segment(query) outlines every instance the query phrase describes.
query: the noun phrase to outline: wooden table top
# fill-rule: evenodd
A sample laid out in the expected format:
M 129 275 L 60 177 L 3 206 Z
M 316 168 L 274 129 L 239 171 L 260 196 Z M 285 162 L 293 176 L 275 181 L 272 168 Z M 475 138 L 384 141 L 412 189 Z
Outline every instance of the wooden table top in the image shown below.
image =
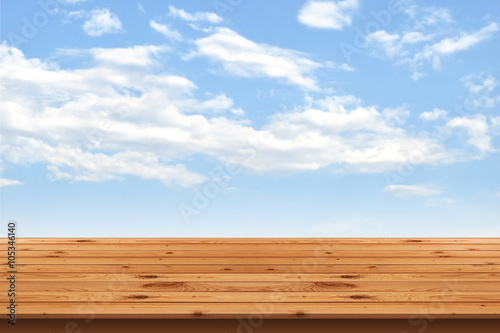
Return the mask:
M 17 238 L 16 243 L 16 290 L 17 318 L 253 318 L 257 319 L 274 318 L 417 318 L 500 318 L 500 238 L 216 238 Z M 9 270 L 5 254 L 2 266 L 0 289 L 0 304 L 8 304 Z M 0 240 L 4 254 L 7 249 L 7 239 Z

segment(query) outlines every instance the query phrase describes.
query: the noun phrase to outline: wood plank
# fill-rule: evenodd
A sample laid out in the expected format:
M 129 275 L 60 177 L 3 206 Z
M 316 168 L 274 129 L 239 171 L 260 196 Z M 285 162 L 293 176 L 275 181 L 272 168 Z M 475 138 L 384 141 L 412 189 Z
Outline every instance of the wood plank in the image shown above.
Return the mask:
M 234 249 L 230 250 L 169 250 L 165 251 L 153 250 L 113 250 L 103 251 L 97 250 L 75 251 L 68 250 L 50 251 L 41 250 L 37 251 L 27 251 L 22 254 L 22 258 L 54 257 L 73 258 L 157 258 L 184 257 L 189 258 L 246 257 L 273 258 L 277 257 L 284 258 L 296 258 L 319 257 L 329 258 L 333 257 L 352 258 L 399 258 L 403 257 L 408 258 L 440 258 L 444 257 L 465 258 L 489 258 L 500 259 L 500 251 L 407 251 L 403 250 L 355 251 L 346 251 L 330 250 L 326 251 L 290 250 L 276 250 L 272 251 L 254 250 L 240 250 Z
M 139 274 L 121 273 L 94 274 L 82 273 L 70 273 L 66 272 L 54 273 L 35 273 L 23 274 L 22 279 L 23 285 L 27 282 L 59 281 L 67 283 L 71 282 L 110 281 L 114 282 L 123 281 L 133 281 L 178 282 L 196 282 L 200 281 L 209 282 L 235 282 L 233 281 L 246 282 L 252 281 L 259 282 L 264 282 L 268 281 L 277 282 L 285 282 L 292 281 L 299 282 L 364 281 L 453 281 L 457 283 L 465 281 L 496 281 L 500 283 L 500 273 L 435 273 L 403 274 L 399 273 L 391 274 L 353 274 L 348 271 L 343 274 L 308 274 L 286 273 L 262 274 L 249 274 L 221 273 L 213 274 L 207 273 L 185 274 L 181 273 L 169 274 L 162 274 L 151 271 L 144 271 Z M 10 275 L 6 273 L 1 273 L 0 279 L 4 280 Z
M 229 302 L 234 303 L 257 302 L 265 302 L 270 300 L 270 294 L 266 292 L 227 292 L 223 293 L 217 292 L 152 292 L 148 291 L 134 292 L 121 291 L 119 292 L 60 292 L 48 294 L 44 292 L 24 292 L 15 299 L 21 303 L 68 302 L 111 302 L 134 303 L 180 303 L 205 302 Z M 490 292 L 465 292 L 455 293 L 433 292 L 365 292 L 359 293 L 338 291 L 336 292 L 288 292 L 281 295 L 280 302 L 290 302 L 294 303 L 301 302 L 339 302 L 344 303 L 374 302 L 378 303 L 385 302 L 439 302 L 443 303 L 472 302 L 495 302 L 500 303 L 500 291 L 494 293 Z M 0 302 L 8 302 L 7 296 L 0 294 Z
M 313 282 L 250 282 L 240 281 L 208 282 L 158 282 L 146 279 L 142 281 L 83 281 L 73 282 L 47 281 L 24 281 L 18 285 L 17 289 L 20 294 L 33 291 L 46 292 L 94 292 L 104 291 L 111 292 L 123 290 L 137 292 L 141 291 L 184 292 L 253 292 L 257 291 L 273 293 L 290 292 L 305 292 L 354 291 L 403 292 L 407 291 L 416 292 L 431 292 L 442 291 L 451 293 L 465 291 L 478 291 L 485 292 L 498 290 L 499 282 L 495 281 L 379 281 L 349 281 Z M 7 290 L 8 281 L 0 281 L 1 290 Z
M 41 244 L 92 243 L 123 244 L 121 243 L 136 244 L 150 244 L 154 243 L 165 244 L 329 244 L 384 244 L 388 243 L 403 244 L 416 244 L 487 244 L 500 244 L 500 238 L 489 238 L 485 237 L 473 238 L 404 238 L 335 238 L 331 237 L 319 238 L 224 238 L 35 238 L 20 237 L 15 240 L 19 244 Z M 6 238 L 1 238 L 0 243 L 7 243 Z
M 240 318 L 244 317 L 257 318 L 379 318 L 416 318 L 420 317 L 445 318 L 500 318 L 500 303 L 458 303 L 454 304 L 444 303 L 353 303 L 341 303 L 337 306 L 331 303 L 280 303 L 276 302 L 256 303 L 140 303 L 133 304 L 123 303 L 96 303 L 92 304 L 78 303 L 45 303 L 26 303 L 18 305 L 18 318 L 25 318 Z
M 454 273 L 458 272 L 469 273 L 493 273 L 500 272 L 500 265 L 470 264 L 425 265 L 397 264 L 365 265 L 342 264 L 328 265 L 303 265 L 299 266 L 295 265 L 249 265 L 241 264 L 199 265 L 188 265 L 184 264 L 176 265 L 149 265 L 137 264 L 131 265 L 109 264 L 92 265 L 82 264 L 78 265 L 40 264 L 16 264 L 16 270 L 20 273 L 33 273 L 37 272 L 56 273 L 138 273 L 151 272 L 160 274 L 165 273 L 264 273 L 268 274 L 281 273 L 295 273 L 306 274 L 315 273 L 344 274 L 349 273 L 353 274 L 374 273 Z
M 16 243 L 17 255 L 16 266 L 18 318 L 74 318 L 80 316 L 91 316 L 103 318 L 236 318 L 253 314 L 265 318 L 409 318 L 414 316 L 452 318 L 499 318 L 500 298 L 500 238 L 385 238 L 381 239 L 353 238 L 304 238 L 254 239 L 209 238 L 199 239 L 177 238 L 87 239 L 83 238 L 59 239 L 25 238 Z M 9 286 L 6 257 L 0 265 L 0 289 L 7 290 Z M 0 294 L 0 303 L 10 300 L 6 294 Z M 8 244 L 4 238 L 0 243 L 6 251 Z
M 139 244 L 135 243 L 57 243 L 49 244 L 45 243 L 24 245 L 24 243 L 17 245 L 17 251 L 68 251 L 91 250 L 95 251 L 122 250 L 137 250 L 141 251 L 162 250 L 196 250 L 200 251 L 207 250 L 222 250 L 231 251 L 236 250 L 243 251 L 249 250 L 272 251 L 278 250 L 282 251 L 289 250 L 294 250 L 327 251 L 332 250 L 355 251 L 405 250 L 418 251 L 500 251 L 500 244 L 461 244 L 451 243 L 447 244 L 419 243 L 390 243 L 372 244 L 361 243 L 357 244 L 349 243 L 327 244 L 328 243 L 312 244 L 258 244 L 258 246 L 250 243 L 236 244 L 197 244 L 143 243 Z M 3 244 L 6 249 L 7 245 Z
M 25 258 L 21 255 L 17 258 L 17 264 L 65 264 L 69 265 L 94 264 L 118 264 L 122 265 L 141 264 L 185 264 L 189 265 L 198 264 L 226 265 L 237 264 L 244 262 L 249 265 L 256 264 L 298 265 L 301 266 L 325 264 L 353 264 L 357 265 L 398 264 L 431 265 L 462 264 L 500 265 L 500 258 L 473 258 L 442 257 L 434 258 L 429 257 L 417 258 L 373 258 L 369 257 L 365 258 L 313 257 L 307 258 L 259 257 L 237 257 L 203 258 L 176 257 L 154 258 L 68 258 L 55 256 L 49 257 Z M 8 263 L 3 260 L 2 264 Z

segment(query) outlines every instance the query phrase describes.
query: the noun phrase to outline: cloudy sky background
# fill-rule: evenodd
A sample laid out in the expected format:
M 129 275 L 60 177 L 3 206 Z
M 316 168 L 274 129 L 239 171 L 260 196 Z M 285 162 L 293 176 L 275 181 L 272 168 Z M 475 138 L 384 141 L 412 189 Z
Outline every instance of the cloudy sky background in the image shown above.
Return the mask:
M 470 2 L 442 1 L 303 1 L 158 1 L 35 0 L 1 1 L 0 88 L 1 135 L 0 180 L 2 233 L 9 220 L 17 220 L 19 236 L 142 236 L 146 237 L 257 236 L 358 236 L 500 236 L 500 80 L 500 2 L 493 0 Z

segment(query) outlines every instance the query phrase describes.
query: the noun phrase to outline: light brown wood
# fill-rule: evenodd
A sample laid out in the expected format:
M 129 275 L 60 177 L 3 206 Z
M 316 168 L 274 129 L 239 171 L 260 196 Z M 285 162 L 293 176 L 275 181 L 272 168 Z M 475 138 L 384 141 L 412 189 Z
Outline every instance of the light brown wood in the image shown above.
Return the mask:
M 300 258 L 280 257 L 262 257 L 258 256 L 246 257 L 175 257 L 177 256 L 155 258 L 151 257 L 141 258 L 112 257 L 114 258 L 101 257 L 67 258 L 56 255 L 35 258 L 31 257 L 26 258 L 20 255 L 18 259 L 18 264 L 62 264 L 69 265 L 94 264 L 94 265 L 109 264 L 129 265 L 136 264 L 163 264 L 167 265 L 176 264 L 197 265 L 201 264 L 222 265 L 228 265 L 245 263 L 248 265 L 258 265 L 267 264 L 305 266 L 333 264 L 371 265 L 384 264 L 409 264 L 431 265 L 464 264 L 500 265 L 500 258 L 478 257 L 473 257 L 467 258 L 442 256 L 444 257 L 421 257 L 417 258 L 413 257 L 409 258 L 404 257 L 386 258 L 372 257 L 369 252 L 363 257 L 356 258 L 336 257 L 304 257 Z M 8 263 L 4 260 L 3 264 Z
M 180 303 L 205 302 L 230 302 L 234 303 L 257 302 L 264 302 L 269 301 L 270 294 L 266 292 L 154 292 L 147 291 L 133 292 L 60 292 L 51 294 L 34 291 L 36 292 L 23 293 L 16 299 L 20 302 L 25 303 L 56 302 L 114 302 L 133 303 L 137 302 L 156 303 Z M 378 302 L 441 302 L 446 303 L 469 302 L 493 302 L 500 303 L 500 291 L 495 293 L 489 292 L 462 292 L 458 293 L 444 292 L 366 292 L 360 293 L 336 291 L 338 292 L 291 292 L 283 293 L 280 302 L 339 302 L 343 303 Z M 7 295 L 0 295 L 0 302 L 7 301 Z
M 187 265 L 183 264 L 175 265 L 154 264 L 150 265 L 139 264 L 129 265 L 110 264 L 92 265 L 81 264 L 77 265 L 51 264 L 17 264 L 17 271 L 26 273 L 45 272 L 49 273 L 51 272 L 62 273 L 66 272 L 91 273 L 141 273 L 145 272 L 166 273 L 176 274 L 177 273 L 264 273 L 268 274 L 283 273 L 298 273 L 302 274 L 319 273 L 325 273 L 338 274 L 348 272 L 355 274 L 370 273 L 450 273 L 461 272 L 465 273 L 476 272 L 489 273 L 500 272 L 500 265 L 472 264 L 459 264 L 437 265 L 429 266 L 425 265 L 399 264 L 361 265 L 344 264 L 326 265 L 305 265 L 301 266 L 293 265 L 278 265 L 274 264 L 268 265 L 247 265 L 241 264 L 221 265 Z
M 18 288 L 19 293 L 38 291 L 50 293 L 71 291 L 78 292 L 97 292 L 102 291 L 111 292 L 124 290 L 136 292 L 144 291 L 211 292 L 252 292 L 256 291 L 265 292 L 307 292 L 352 291 L 356 292 L 367 291 L 389 292 L 394 291 L 403 292 L 407 291 L 418 292 L 444 292 L 457 293 L 462 290 L 473 291 L 496 291 L 500 283 L 499 281 L 398 281 L 342 281 L 320 282 L 247 282 L 243 281 L 219 282 L 158 282 L 150 280 L 140 281 L 91 281 L 71 282 L 49 281 L 28 281 L 21 283 Z M 7 290 L 8 282 L 0 282 L 0 289 Z
M 500 238 L 496 237 L 478 237 L 474 238 L 466 237 L 404 238 L 381 238 L 377 237 L 371 238 L 367 237 L 361 238 L 345 238 L 327 237 L 319 238 L 315 237 L 305 238 L 289 238 L 285 237 L 281 238 L 222 238 L 164 238 L 160 237 L 138 238 L 57 238 L 32 237 L 24 237 L 16 239 L 20 243 L 69 243 L 73 242 L 82 243 L 158 243 L 178 244 L 182 243 L 189 244 L 217 244 L 221 243 L 232 244 L 259 244 L 263 243 L 270 244 L 316 244 L 320 245 L 324 243 L 366 243 L 370 244 L 387 243 L 470 243 L 478 244 L 476 243 L 500 244 Z M 4 238 L 2 241 L 7 242 Z
M 432 244 L 483 244 L 500 245 L 500 238 L 414 238 L 336 238 L 332 237 L 318 238 L 215 238 L 26 238 L 17 238 L 17 243 L 22 245 L 31 244 L 137 244 L 236 244 L 273 244 L 277 245 L 290 244 L 313 244 L 320 247 L 326 244 Z M 7 238 L 0 239 L 0 244 L 7 244 Z
M 404 274 L 400 273 L 388 274 L 323 274 L 319 273 L 315 274 L 289 273 L 262 274 L 208 273 L 198 273 L 194 274 L 178 273 L 161 274 L 161 273 L 150 274 L 150 269 L 137 274 L 123 273 L 99 274 L 77 273 L 58 272 L 60 273 L 33 273 L 24 275 L 22 280 L 24 286 L 28 282 L 53 281 L 61 281 L 67 283 L 71 282 L 96 281 L 137 281 L 141 282 L 150 280 L 156 282 L 231 282 L 235 281 L 246 282 L 264 282 L 268 281 L 277 282 L 329 282 L 336 281 L 340 282 L 351 281 L 381 281 L 390 283 L 392 281 L 450 281 L 460 282 L 463 281 L 493 281 L 500 282 L 500 273 L 442 273 L 438 274 L 434 273 L 410 273 Z M 9 274 L 0 274 L 2 280 L 6 279 Z
M 500 238 L 258 238 L 222 238 L 206 239 L 184 238 L 21 238 L 16 241 L 16 297 L 18 318 L 242 318 L 252 316 L 267 318 L 413 318 L 417 317 L 452 318 L 500 318 Z M 7 291 L 9 286 L 7 261 L 5 255 L 0 261 L 0 290 Z M 0 301 L 4 305 L 9 299 L 6 292 L 1 292 Z M 0 249 L 7 250 L 7 239 L 1 239 Z
M 55 257 L 66 258 L 87 258 L 91 257 L 102 258 L 160 258 L 183 257 L 190 258 L 247 257 L 272 258 L 276 257 L 283 258 L 335 258 L 339 257 L 346 258 L 366 258 L 369 252 L 371 258 L 439 258 L 443 257 L 466 258 L 491 258 L 500 259 L 500 251 L 430 251 L 412 250 L 408 251 L 402 250 L 354 251 L 324 250 L 313 251 L 303 250 L 275 250 L 271 251 L 255 250 L 246 250 L 234 249 L 230 251 L 226 250 L 162 250 L 109 250 L 105 251 L 97 250 L 79 251 L 68 250 L 46 251 L 47 250 L 35 251 L 28 251 L 21 257 L 26 258 Z
M 458 318 L 462 317 L 473 318 L 498 318 L 500 314 L 500 303 L 473 302 L 469 303 L 383 303 L 310 303 L 306 302 L 294 303 L 283 303 L 279 302 L 280 297 L 278 293 L 274 299 L 270 297 L 269 301 L 263 302 L 241 303 L 129 303 L 83 303 L 79 302 L 51 303 L 28 303 L 20 304 L 18 308 L 19 318 L 161 318 L 289 318 L 430 318 Z
M 214 244 L 178 243 L 173 244 L 167 243 L 62 243 L 42 243 L 28 244 L 22 242 L 17 246 L 20 251 L 75 251 L 83 250 L 87 251 L 92 250 L 102 251 L 115 250 L 138 250 L 142 251 L 161 250 L 167 251 L 190 250 L 223 250 L 227 251 L 236 249 L 240 250 L 268 251 L 272 251 L 276 250 L 276 244 L 263 243 L 259 243 L 257 247 L 253 244 L 249 243 L 212 243 Z M 468 245 L 453 243 L 412 243 L 407 242 L 403 243 L 322 243 L 318 244 L 310 243 L 300 243 L 296 244 L 284 243 L 279 245 L 279 251 L 291 250 L 298 251 L 302 250 L 313 251 L 321 251 L 338 250 L 340 245 L 343 251 L 384 251 L 391 250 L 426 251 L 500 251 L 500 244 L 472 244 Z M 0 246 L 7 246 L 0 243 Z

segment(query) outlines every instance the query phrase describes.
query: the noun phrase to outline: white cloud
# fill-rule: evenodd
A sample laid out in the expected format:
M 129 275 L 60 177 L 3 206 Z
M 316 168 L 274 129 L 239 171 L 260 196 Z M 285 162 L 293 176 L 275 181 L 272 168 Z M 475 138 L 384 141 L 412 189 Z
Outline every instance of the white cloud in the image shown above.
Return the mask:
M 356 71 L 354 70 L 356 69 L 352 67 L 346 63 L 339 63 L 331 61 L 327 61 L 326 63 L 325 61 L 324 67 L 338 70 L 342 70 L 348 72 Z
M 350 72 L 355 70 L 356 69 L 352 67 L 345 63 L 342 63 L 342 65 L 341 63 L 339 67 L 338 65 L 338 68 L 344 70 L 344 71 L 348 71 Z
M 167 25 L 161 24 L 151 20 L 150 23 L 151 28 L 152 28 L 159 33 L 166 37 L 166 38 L 179 41 L 183 39 L 181 35 L 177 30 L 169 28 Z
M 441 194 L 442 192 L 441 190 L 429 185 L 390 185 L 386 187 L 383 190 L 389 192 L 395 196 L 399 197 L 412 196 L 431 196 Z
M 204 12 L 188 13 L 182 9 L 178 9 L 170 5 L 169 8 L 171 16 L 193 22 L 198 21 L 204 21 L 215 24 L 220 23 L 224 20 L 219 16 L 215 13 L 209 12 Z
M 476 108 L 495 108 L 496 103 L 500 101 L 500 96 L 499 94 L 492 96 L 492 94 L 498 85 L 499 87 L 499 82 L 493 75 L 485 73 L 474 73 L 466 76 L 461 79 L 465 86 L 469 92 L 469 96 L 467 97 L 465 102 L 471 107 Z
M 423 77 L 427 76 L 426 75 L 425 73 L 417 71 L 416 71 L 412 73 L 410 77 L 411 77 L 413 81 L 414 80 L 416 81 Z
M 370 34 L 366 38 L 366 42 L 370 45 L 375 45 L 380 48 L 384 50 L 387 56 L 392 57 L 400 54 L 401 50 L 401 44 L 399 43 L 400 37 L 398 34 L 389 34 L 384 30 L 380 30 Z
M 371 41 L 383 43 L 393 42 L 399 40 L 400 36 L 397 34 L 390 34 L 388 33 L 384 30 L 380 30 L 367 35 L 366 39 L 369 43 Z
M 476 74 L 472 74 L 465 76 L 462 80 L 468 89 L 471 94 L 488 93 L 492 92 L 494 88 L 498 85 L 498 80 L 494 78 L 490 73 L 481 84 L 475 84 L 474 81 L 475 80 L 481 79 L 481 76 Z
M 498 117 L 491 117 L 492 130 L 494 131 L 496 135 L 500 134 L 500 116 L 496 116 Z
M 491 143 L 491 138 L 488 134 L 489 130 L 485 115 L 477 115 L 474 117 L 458 117 L 451 120 L 447 122 L 446 126 L 450 128 L 460 128 L 466 131 L 469 136 L 469 143 L 477 148 L 482 152 L 493 151 Z
M 373 54 L 378 54 L 378 51 L 389 58 L 404 57 L 410 53 L 409 48 L 415 48 L 416 44 L 431 40 L 434 38 L 434 34 L 426 35 L 420 32 L 413 31 L 404 33 L 403 35 L 397 34 L 391 34 L 384 30 L 380 30 L 369 34 L 366 36 L 365 41 L 370 48 Z
M 344 100 L 351 101 L 355 98 L 343 98 L 329 97 L 291 111 L 274 115 L 269 124 L 251 138 L 250 143 L 255 150 L 255 156 L 251 159 L 236 159 L 226 161 L 240 164 L 249 169 L 261 172 L 280 171 L 316 170 L 330 166 L 334 172 L 381 172 L 394 169 L 409 158 L 415 151 L 421 152 L 424 157 L 420 163 L 429 164 L 439 163 L 450 156 L 440 146 L 424 136 L 416 137 L 407 136 L 401 128 L 396 127 L 390 122 L 374 107 L 365 107 L 354 105 L 348 108 L 339 102 Z
M 190 55 L 190 57 L 200 55 L 207 57 L 216 62 L 221 63 L 227 72 L 234 75 L 246 77 L 267 77 L 281 79 L 287 83 L 300 86 L 307 89 L 317 90 L 316 80 L 310 75 L 312 71 L 321 66 L 321 65 L 302 56 L 297 52 L 263 44 L 259 44 L 245 38 L 233 31 L 227 28 L 218 28 L 217 32 L 208 37 L 196 40 L 195 42 L 198 48 L 197 52 Z
M 149 66 L 154 64 L 154 58 L 165 52 L 169 49 L 162 46 L 155 46 L 151 45 L 143 46 L 141 45 L 128 48 L 93 48 L 89 52 L 93 58 L 93 60 L 102 66 L 115 66 L 119 65 L 128 66 Z M 83 50 L 74 50 L 77 52 L 85 53 Z
M 410 115 L 410 111 L 407 108 L 403 107 L 397 107 L 395 108 L 385 108 L 382 113 L 383 115 L 387 120 L 396 122 L 398 124 L 404 124 L 406 120 Z
M 23 184 L 23 182 L 16 180 L 12 180 L 8 179 L 0 178 L 0 187 L 12 186 L 21 185 Z
M 116 49 L 93 49 L 85 52 L 94 56 L 94 66 L 85 69 L 63 70 L 35 59 L 26 59 L 20 51 L 2 44 L 0 48 L 0 84 L 9 97 L 0 101 L 2 130 L 1 135 L 2 143 L 1 150 L 2 158 L 13 164 L 45 163 L 53 179 L 70 179 L 80 181 L 102 181 L 128 175 L 149 179 L 157 179 L 167 184 L 173 183 L 186 186 L 203 182 L 207 177 L 188 171 L 182 164 L 173 161 L 196 152 L 214 151 L 223 147 L 230 149 L 235 146 L 230 141 L 244 134 L 234 133 L 242 127 L 237 122 L 216 118 L 211 119 L 198 115 L 184 115 L 195 108 L 200 112 L 206 112 L 203 107 L 220 112 L 225 105 L 232 107 L 233 102 L 220 94 L 213 100 L 196 100 L 189 96 L 196 86 L 186 78 L 170 75 L 151 75 L 145 67 L 135 65 L 154 62 L 153 54 L 162 47 L 149 46 L 121 49 L 124 58 L 109 56 L 116 53 Z M 133 97 L 128 94 L 129 88 L 140 91 L 140 97 Z M 211 131 L 217 137 L 214 141 L 209 139 Z M 115 59 L 117 67 L 110 63 Z
M 499 30 L 497 23 L 492 23 L 487 26 L 475 32 L 469 33 L 462 33 L 458 36 L 444 38 L 434 44 L 426 45 L 422 50 L 417 52 L 412 56 L 407 57 L 402 61 L 410 64 L 413 72 L 418 72 L 425 62 L 432 63 L 435 70 L 441 70 L 441 58 L 444 57 L 449 56 L 457 52 L 466 50 L 493 36 L 493 34 Z
M 420 114 L 420 118 L 425 119 L 423 120 L 431 121 L 439 119 L 443 119 L 446 118 L 447 114 L 446 110 L 435 108 L 431 111 L 424 112 Z
M 245 114 L 244 110 L 240 108 L 234 108 L 236 109 L 231 109 L 231 112 L 236 115 L 239 116 L 244 116 Z
M 166 73 L 156 74 L 140 64 L 154 63 L 162 47 L 140 46 L 122 49 L 95 49 L 70 53 L 79 58 L 81 52 L 91 55 L 93 60 L 84 59 L 82 69 L 76 62 L 74 69 L 60 69 L 57 64 L 44 62 L 38 59 L 26 59 L 20 50 L 0 44 L 0 89 L 6 93 L 0 103 L 1 142 L 0 151 L 2 157 L 8 165 L 45 164 L 52 180 L 63 179 L 75 181 L 102 181 L 130 176 L 187 186 L 203 182 L 207 177 L 188 170 L 183 164 L 186 158 L 198 154 L 214 157 L 223 163 L 238 165 L 251 172 L 273 172 L 315 170 L 328 167 L 332 172 L 382 172 L 396 169 L 417 151 L 424 157 L 418 163 L 432 165 L 454 161 L 453 154 L 424 134 L 410 135 L 398 126 L 398 117 L 406 117 L 406 110 L 382 111 L 373 106 L 363 106 L 362 101 L 353 96 L 333 96 L 322 99 L 307 98 L 303 104 L 275 115 L 258 129 L 252 127 L 249 119 L 240 119 L 245 114 L 232 99 L 221 93 L 202 100 L 192 97 L 197 86 L 187 78 Z M 126 55 L 123 59 L 113 57 L 117 52 Z
M 448 38 L 443 39 L 437 43 L 433 44 L 430 48 L 430 52 L 444 55 L 448 55 L 456 52 L 465 50 L 492 36 L 494 32 L 496 32 L 500 29 L 496 23 L 492 23 L 478 31 L 471 33 L 463 33 L 460 37 Z M 423 56 L 425 57 L 428 55 L 424 52 Z
M 109 9 L 97 9 L 90 12 L 90 19 L 86 21 L 83 25 L 83 29 L 89 36 L 94 37 L 100 36 L 105 33 L 115 33 L 120 31 L 122 27 L 121 22 L 116 14 L 110 12 Z
M 438 71 L 442 70 L 443 64 L 443 59 L 461 51 L 464 51 L 490 38 L 499 30 L 499 26 L 495 23 L 490 24 L 477 31 L 468 33 L 455 31 L 449 28 L 443 28 L 443 25 L 451 23 L 452 21 L 451 15 L 448 10 L 435 8 L 433 13 L 432 8 L 423 11 L 429 13 L 418 18 L 414 27 L 405 27 L 398 29 L 398 33 L 391 33 L 385 30 L 381 30 L 368 34 L 365 38 L 366 46 L 371 54 L 392 59 L 396 59 L 396 64 L 408 64 L 410 67 L 412 79 L 417 80 L 425 76 L 425 72 L 422 70 L 427 63 L 435 70 Z
M 422 9 L 423 15 L 417 24 L 424 25 L 429 25 L 434 26 L 440 24 L 448 24 L 453 22 L 453 19 L 450 10 L 446 8 L 428 7 Z
M 316 28 L 340 30 L 345 26 L 350 26 L 352 23 L 352 16 L 359 5 L 358 0 L 345 0 L 341 1 L 310 1 L 301 8 L 298 17 L 299 22 L 305 25 Z
M 407 32 L 402 37 L 398 34 L 391 34 L 383 30 L 377 31 L 366 36 L 366 41 L 370 46 L 381 48 L 390 57 L 403 57 L 403 62 L 409 63 L 415 67 L 419 67 L 424 60 L 435 63 L 435 69 L 441 68 L 437 64 L 441 62 L 440 57 L 448 56 L 456 52 L 465 50 L 492 36 L 494 32 L 499 30 L 497 23 L 492 23 L 478 31 L 471 33 L 463 33 L 459 36 L 455 37 L 444 38 L 438 42 L 425 46 L 423 50 L 417 52 L 412 56 L 409 55 L 415 50 L 407 48 L 410 46 L 414 48 L 413 44 L 433 39 L 435 34 L 424 35 L 420 32 Z
M 435 37 L 435 34 L 424 34 L 421 32 L 415 31 L 411 31 L 413 32 L 407 32 L 402 36 L 401 41 L 402 44 L 414 44 L 431 40 Z
M 427 7 L 419 6 L 412 4 L 411 5 L 411 1 L 401 1 L 400 4 L 404 6 L 403 10 L 409 17 L 409 23 L 413 21 L 413 28 L 418 29 L 423 29 L 427 28 L 436 29 L 436 27 L 446 26 L 454 22 L 453 20 L 451 12 L 448 8 L 431 6 L 432 7 Z
M 105 181 L 125 175 L 136 176 L 145 179 L 157 179 L 168 185 L 176 183 L 182 186 L 188 186 L 200 183 L 206 180 L 206 177 L 189 172 L 183 165 L 163 165 L 155 154 L 130 151 L 125 151 L 114 154 L 95 153 L 85 152 L 81 148 L 59 145 L 51 145 L 31 138 L 19 137 L 10 145 L 3 146 L 4 157 L 13 163 L 18 164 L 34 163 L 39 162 L 46 163 L 53 179 L 71 179 L 77 181 Z
M 79 10 L 75 11 L 65 12 L 65 14 L 71 19 L 79 19 L 84 18 L 87 13 L 83 10 Z

